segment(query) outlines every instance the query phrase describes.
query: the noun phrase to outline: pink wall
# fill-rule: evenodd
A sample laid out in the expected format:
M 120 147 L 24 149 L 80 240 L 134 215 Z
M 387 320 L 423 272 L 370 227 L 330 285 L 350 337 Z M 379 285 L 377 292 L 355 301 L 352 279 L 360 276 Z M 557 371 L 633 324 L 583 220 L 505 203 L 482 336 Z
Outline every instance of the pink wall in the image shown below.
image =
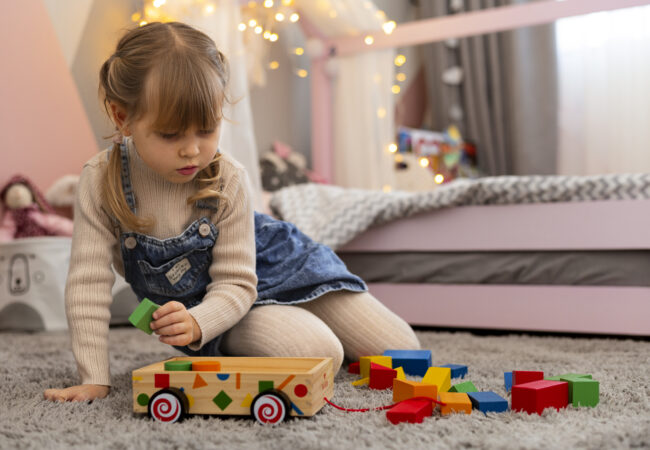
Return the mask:
M 80 173 L 83 163 L 99 150 L 72 77 L 70 73 L 45 6 L 41 0 L 3 2 L 0 20 L 0 139 L 0 185 L 17 172 L 31 178 L 44 192 L 57 179 L 63 175 Z

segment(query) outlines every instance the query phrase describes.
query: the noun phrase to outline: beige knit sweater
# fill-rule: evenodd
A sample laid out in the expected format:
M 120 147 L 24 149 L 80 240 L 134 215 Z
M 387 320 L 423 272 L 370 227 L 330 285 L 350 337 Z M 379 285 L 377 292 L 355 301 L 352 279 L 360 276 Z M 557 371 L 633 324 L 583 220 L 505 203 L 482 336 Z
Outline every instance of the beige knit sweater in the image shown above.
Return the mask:
M 221 159 L 221 171 L 226 201 L 220 201 L 218 211 L 199 209 L 187 204 L 187 198 L 197 191 L 197 185 L 194 181 L 183 184 L 169 183 L 145 165 L 137 153 L 132 140 L 128 139 L 129 161 L 131 180 L 136 200 L 138 216 L 155 218 L 155 225 L 149 234 L 161 240 L 179 235 L 194 221 L 206 214 L 211 214 L 212 223 L 218 228 L 219 234 L 212 252 L 213 261 L 209 269 L 211 280 L 202 303 L 189 310 L 201 329 L 202 339 L 190 347 L 195 350 L 233 326 L 246 314 L 256 298 L 254 214 L 248 179 L 244 167 L 225 153 Z M 115 278 L 110 264 L 123 276 L 124 271 L 119 242 L 109 215 L 102 204 L 101 189 L 107 165 L 107 149 L 88 161 L 82 170 L 77 194 L 70 266 L 65 293 L 66 309 L 73 349 L 82 384 L 110 385 L 109 359 L 107 342 L 112 298 L 111 290 Z M 150 338 L 143 333 L 141 339 Z

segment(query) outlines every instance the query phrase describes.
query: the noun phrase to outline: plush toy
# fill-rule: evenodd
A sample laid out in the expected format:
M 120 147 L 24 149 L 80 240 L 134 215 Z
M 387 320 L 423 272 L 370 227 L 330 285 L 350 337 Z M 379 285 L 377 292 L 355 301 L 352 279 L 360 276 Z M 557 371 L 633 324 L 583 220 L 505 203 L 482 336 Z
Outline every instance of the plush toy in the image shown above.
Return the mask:
M 73 223 L 70 219 L 57 215 L 37 188 L 25 177 L 16 174 L 0 191 L 0 199 L 3 211 L 3 215 L 0 224 L 0 243 L 23 237 L 50 236 L 72 236 Z
M 281 142 L 277 141 L 272 145 L 272 150 L 263 155 L 260 160 L 260 168 L 261 172 L 262 186 L 265 191 L 272 192 L 291 185 L 310 182 L 321 183 L 325 183 L 324 179 L 314 172 L 307 169 L 305 157 L 301 154 L 293 151 L 290 146 Z

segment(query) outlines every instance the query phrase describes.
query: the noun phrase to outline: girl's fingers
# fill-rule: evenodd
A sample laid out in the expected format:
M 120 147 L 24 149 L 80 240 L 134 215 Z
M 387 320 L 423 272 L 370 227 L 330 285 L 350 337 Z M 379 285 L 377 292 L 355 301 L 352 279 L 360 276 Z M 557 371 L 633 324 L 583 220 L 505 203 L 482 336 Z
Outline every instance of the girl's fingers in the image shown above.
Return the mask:
M 171 336 L 160 336 L 159 339 L 162 342 L 169 345 L 180 346 L 184 346 L 190 344 L 190 338 L 189 334 L 185 333 L 186 334 L 182 334 Z
M 163 316 L 150 324 L 152 330 L 157 331 L 165 327 L 176 323 L 185 322 L 186 320 L 186 311 L 184 310 L 182 311 L 175 311 Z
M 156 334 L 163 336 L 174 336 L 184 334 L 189 334 L 190 328 L 186 322 L 177 322 L 160 328 L 155 330 Z
M 153 318 L 157 320 L 171 313 L 178 311 L 184 310 L 185 306 L 181 303 L 176 301 L 171 301 L 166 303 L 156 310 L 153 314 Z

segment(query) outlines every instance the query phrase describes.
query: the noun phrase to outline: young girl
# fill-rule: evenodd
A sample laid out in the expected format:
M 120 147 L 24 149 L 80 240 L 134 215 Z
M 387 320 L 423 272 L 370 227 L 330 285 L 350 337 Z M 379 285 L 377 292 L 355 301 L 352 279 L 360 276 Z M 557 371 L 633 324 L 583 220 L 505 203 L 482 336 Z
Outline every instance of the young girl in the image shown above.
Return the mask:
M 98 154 L 85 164 L 78 187 L 71 258 L 65 298 L 73 351 L 81 378 L 81 385 L 44 391 L 47 400 L 90 400 L 107 396 L 111 384 L 107 339 L 114 277 L 111 265 L 127 280 L 140 300 L 146 297 L 160 305 L 150 326 L 161 340 L 192 356 L 328 356 L 334 358 L 334 373 L 338 371 L 345 355 L 350 358 L 381 353 L 388 348 L 416 349 L 420 345 L 412 329 L 367 292 L 364 282 L 350 273 L 329 248 L 313 242 L 292 225 L 254 212 L 245 169 L 229 155 L 217 149 L 228 75 L 227 62 L 208 36 L 182 23 L 151 23 L 127 32 L 100 71 L 100 89 L 106 109 L 120 133 L 112 148 Z

